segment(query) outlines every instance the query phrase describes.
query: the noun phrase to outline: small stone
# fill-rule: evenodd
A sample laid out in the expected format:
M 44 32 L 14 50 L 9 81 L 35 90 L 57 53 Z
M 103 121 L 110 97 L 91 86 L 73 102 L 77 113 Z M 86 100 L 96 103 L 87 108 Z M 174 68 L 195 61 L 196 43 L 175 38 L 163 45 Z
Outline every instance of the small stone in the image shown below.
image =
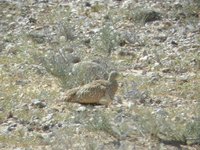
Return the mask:
M 85 2 L 85 6 L 87 7 L 91 7 L 91 4 L 89 2 Z
M 136 63 L 134 66 L 135 71 L 136 70 L 140 70 L 143 69 L 144 65 L 141 63 Z
M 3 112 L 4 110 L 1 106 L 0 108 L 0 112 Z M 0 99 L 1 101 L 1 97 Z
M 175 41 L 171 41 L 171 44 L 174 46 L 178 46 L 178 43 Z
M 78 63 L 82 60 L 77 56 L 73 56 L 75 57 L 72 57 L 72 62 L 73 64 Z
M 64 52 L 73 53 L 74 51 L 75 50 L 71 47 L 66 47 L 62 49 Z
M 50 125 L 44 125 L 42 128 L 43 131 L 48 131 L 50 129 Z
M 63 126 L 62 123 L 58 123 L 57 125 L 59 128 Z
M 167 116 L 168 114 L 168 112 L 161 108 L 158 109 L 154 112 L 158 115 L 163 116 Z
M 122 51 L 122 50 L 118 52 L 118 55 L 121 56 L 130 56 L 134 57 L 135 55 L 135 53 L 131 51 Z
M 86 107 L 84 106 L 79 107 L 76 111 L 78 112 L 82 112 L 86 110 Z
M 182 77 L 178 78 L 178 81 L 182 83 L 188 82 L 189 81 L 189 77 L 187 76 L 180 76 Z
M 32 17 L 29 18 L 29 23 L 36 23 L 37 21 L 38 20 Z
M 29 107 L 27 103 L 23 103 L 25 104 L 21 104 L 23 105 L 21 106 L 23 109 L 28 111 L 29 109 Z
M 60 42 L 65 42 L 66 40 L 65 36 L 60 36 L 59 38 Z
M 10 111 L 8 114 L 7 119 L 12 118 L 13 118 L 13 113 Z
M 155 74 L 154 72 L 150 74 L 150 83 L 154 83 L 160 79 L 160 75 L 156 73 Z
M 25 85 L 29 82 L 28 81 L 20 80 L 16 80 L 15 84 L 18 85 L 24 86 Z
M 160 104 L 161 102 L 161 100 L 159 99 L 155 101 L 156 104 Z
M 46 116 L 42 118 L 42 121 L 47 122 L 45 121 L 49 121 L 53 119 L 53 113 L 51 113 Z
M 171 71 L 170 68 L 163 68 L 162 71 L 164 73 L 169 73 Z
M 167 40 L 167 36 L 157 36 L 154 38 L 160 42 L 165 42 Z
M 149 57 L 147 56 L 143 56 L 145 57 L 142 57 L 138 60 L 142 62 L 143 62 L 147 61 Z
M 42 108 L 46 107 L 46 103 L 41 101 L 42 100 L 37 99 L 33 99 L 32 101 L 32 105 L 37 107 Z
M 27 131 L 31 132 L 32 130 L 33 132 L 33 127 L 32 126 L 28 126 L 27 129 Z
M 9 126 L 8 126 L 7 130 L 10 131 L 16 130 L 14 129 L 18 126 L 17 125 L 15 122 L 14 124 L 12 124 Z

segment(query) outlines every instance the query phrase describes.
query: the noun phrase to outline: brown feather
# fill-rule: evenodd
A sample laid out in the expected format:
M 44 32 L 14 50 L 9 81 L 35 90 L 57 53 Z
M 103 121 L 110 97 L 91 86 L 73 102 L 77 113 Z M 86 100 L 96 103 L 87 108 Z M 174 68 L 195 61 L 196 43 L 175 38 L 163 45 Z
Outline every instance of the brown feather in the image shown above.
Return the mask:
M 83 86 L 75 88 L 68 90 L 65 94 L 64 100 L 68 102 L 72 102 L 86 104 L 102 104 L 106 105 L 106 104 L 110 103 L 111 99 L 112 101 L 113 99 L 118 87 L 117 81 L 114 79 L 110 80 L 96 80 Z

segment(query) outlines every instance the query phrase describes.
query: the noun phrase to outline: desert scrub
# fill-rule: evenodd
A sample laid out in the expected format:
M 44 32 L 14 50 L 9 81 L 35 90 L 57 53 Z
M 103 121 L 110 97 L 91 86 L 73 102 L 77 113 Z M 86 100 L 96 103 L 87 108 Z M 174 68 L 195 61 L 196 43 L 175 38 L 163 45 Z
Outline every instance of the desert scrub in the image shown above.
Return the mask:
M 59 150 L 68 149 L 72 148 L 75 143 L 74 142 L 75 138 L 74 140 L 73 135 L 77 132 L 73 129 L 75 128 L 71 128 L 67 127 L 68 128 L 63 128 L 59 130 L 54 130 L 53 132 L 55 136 L 55 140 L 49 141 L 50 146 L 51 144 L 52 150 Z M 77 142 L 83 142 L 79 139 L 76 139 Z
M 69 21 L 70 16 L 71 18 L 71 9 L 68 7 L 61 7 L 57 6 L 53 6 L 51 7 L 45 7 L 43 12 L 42 10 L 42 12 L 38 14 L 38 19 L 37 19 L 38 24 L 45 25 L 49 25 L 49 24 L 51 25 L 57 23 L 59 21 L 66 21 L 68 20 Z
M 61 36 L 65 37 L 65 41 L 72 41 L 76 39 L 75 32 L 75 28 L 73 24 L 73 22 L 72 24 L 69 20 L 65 19 L 66 20 L 59 21 L 57 24 L 57 28 L 58 34 L 56 34 L 60 37 L 63 37 Z
M 111 55 L 112 51 L 114 51 L 119 44 L 119 34 L 115 31 L 114 30 L 112 26 L 107 23 L 104 26 L 94 38 L 94 40 L 92 42 L 92 47 L 93 45 L 95 52 L 93 53 L 98 53 L 103 54 L 109 56 Z
M 200 99 L 197 103 L 196 107 L 195 108 L 195 112 L 193 120 L 189 121 L 188 122 L 186 127 L 187 141 L 188 144 L 200 144 Z
M 174 7 L 173 7 L 171 12 L 169 13 L 171 18 L 176 19 L 174 20 L 179 20 L 181 23 L 188 24 L 194 27 L 198 27 L 197 26 L 199 20 L 198 19 L 198 14 L 200 11 L 200 2 L 197 2 L 200 0 L 195 1 L 191 2 L 187 2 L 181 3 L 174 5 Z
M 167 111 L 163 109 L 157 110 L 159 111 L 154 111 L 150 108 L 142 107 L 144 108 L 136 108 L 137 113 L 139 117 L 138 118 L 137 123 L 136 121 L 138 132 L 140 133 L 144 136 L 149 136 L 153 139 L 162 142 L 166 142 L 175 143 L 186 144 L 185 125 L 185 120 L 180 118 L 181 119 L 173 120 L 175 114 L 174 113 L 170 113 Z
M 66 44 L 66 42 L 70 42 L 76 40 L 76 36 L 75 25 L 77 25 L 80 23 L 75 23 L 72 19 L 71 15 L 71 11 L 69 7 L 56 7 L 54 8 L 48 8 L 48 10 L 41 12 L 38 17 L 38 23 L 44 24 L 48 24 L 48 25 L 47 27 L 44 26 L 43 28 L 49 28 L 46 35 L 51 34 L 48 38 L 51 38 L 51 42 L 49 42 L 53 47 L 55 44 L 55 43 L 59 46 L 67 45 Z M 64 37 L 65 38 L 61 41 L 59 41 L 60 37 Z M 52 35 L 52 31 L 54 32 Z M 53 27 L 49 26 L 50 25 L 53 25 L 51 26 Z M 54 43 L 54 45 L 51 44 Z M 47 14 L 49 15 L 46 15 Z
M 143 77 L 130 75 L 129 76 L 125 76 L 127 77 L 121 81 L 123 83 L 123 87 L 124 87 L 120 92 L 126 100 L 131 102 L 136 103 L 139 101 L 146 101 L 146 100 L 150 99 L 151 95 L 149 94 L 151 94 L 149 89 L 148 89 L 147 85 L 149 85 L 148 80 L 148 78 L 147 77 Z
M 74 62 L 74 60 L 78 58 L 78 56 L 60 51 L 56 53 L 51 51 L 50 53 L 49 53 L 45 56 L 36 57 L 34 58 L 39 59 L 39 62 L 44 66 L 48 73 L 49 73 L 58 79 L 60 84 L 64 89 L 68 89 L 82 85 L 86 84 L 94 80 L 103 79 L 107 79 L 110 68 L 106 62 L 106 61 L 103 62 L 97 59 L 92 61 L 82 61 Z
M 196 7 L 199 12 L 200 10 L 200 0 L 193 0 L 194 6 L 195 7 Z
M 45 145 L 46 143 L 46 142 L 41 136 L 37 134 L 33 134 L 32 136 L 26 137 L 26 132 L 22 130 L 16 130 L 18 131 L 14 131 L 13 135 L 10 136 L 0 135 L 0 140 L 1 142 L 6 144 L 9 145 L 21 147 L 25 148 L 30 147 L 32 147 L 40 145 Z
M 140 83 L 138 83 L 132 80 L 133 81 L 125 81 L 124 83 L 125 87 L 123 93 L 123 94 L 126 100 L 130 101 L 143 100 L 149 97 L 148 93 L 149 92 L 144 89 L 139 88 L 142 86 L 138 84 L 142 84 Z
M 199 118 L 197 119 L 196 120 L 189 123 L 188 124 L 186 130 L 186 131 L 188 135 L 187 140 L 187 144 L 191 145 L 194 144 L 200 144 L 200 120 Z
M 190 117 L 186 115 L 189 113 L 184 111 L 186 110 L 177 109 L 176 111 L 170 108 L 166 109 L 161 108 L 157 110 L 153 110 L 152 108 L 148 107 L 134 107 L 134 111 L 137 112 L 138 117 L 136 121 L 138 132 L 142 134 L 140 135 L 146 136 L 150 136 L 150 137 L 163 143 L 178 144 L 187 145 L 200 144 L 200 103 L 198 102 L 194 108 L 194 117 Z
M 150 108 L 147 109 L 135 107 L 133 108 L 134 110 L 137 114 L 139 116 L 136 121 L 136 124 L 138 132 L 143 136 L 144 136 L 148 133 L 152 134 L 153 135 L 157 135 L 159 131 L 158 126 L 159 125 L 155 122 L 155 118 L 151 113 L 152 110 L 148 109 Z
M 185 76 L 174 77 L 170 79 L 160 79 L 154 82 L 151 82 L 154 80 L 150 79 L 147 79 L 143 84 L 139 84 L 138 89 L 142 91 L 146 90 L 144 89 L 148 89 L 147 92 L 152 96 L 150 97 L 168 98 L 166 97 L 171 98 L 169 97 L 174 96 L 178 98 L 189 100 L 198 100 L 200 97 L 199 93 L 200 91 L 200 85 L 198 84 L 200 81 L 199 75 L 195 76 L 191 76 L 183 75 Z
M 175 87 L 176 89 L 178 94 L 176 95 L 180 95 L 180 97 L 187 99 L 191 99 L 195 100 L 196 98 L 196 100 L 200 99 L 200 94 L 199 96 L 200 89 L 200 85 L 196 83 L 199 83 L 200 82 L 200 78 L 199 77 L 195 77 L 197 78 L 192 79 L 189 81 L 184 83 L 179 81 L 178 85 L 177 83 Z
M 94 12 L 102 13 L 100 12 L 104 11 L 105 8 L 106 10 L 106 6 L 99 3 L 100 2 L 95 2 L 95 4 L 91 7 L 91 11 Z
M 72 69 L 72 64 L 70 64 L 70 58 L 64 55 L 57 53 L 51 51 L 51 52 L 47 54 L 44 56 L 38 56 L 38 54 L 35 54 L 34 58 L 37 62 L 39 61 L 46 70 L 49 73 L 54 76 L 58 79 L 60 83 L 63 88 L 69 88 L 73 87 L 74 84 L 73 79 L 74 81 L 72 74 L 71 75 Z
M 111 123 L 110 124 L 110 119 L 107 117 L 110 117 L 102 112 L 99 111 L 95 113 L 92 119 L 92 120 L 89 121 L 86 126 L 87 129 L 93 131 L 102 131 L 116 138 L 116 139 L 120 139 L 120 134 L 114 130 Z
M 127 12 L 127 15 L 128 19 L 134 21 L 135 23 L 144 24 L 148 22 L 154 21 L 156 20 L 160 20 L 161 18 L 161 14 L 158 12 L 154 10 L 142 7 L 136 7 L 131 9 L 133 10 L 129 12 Z

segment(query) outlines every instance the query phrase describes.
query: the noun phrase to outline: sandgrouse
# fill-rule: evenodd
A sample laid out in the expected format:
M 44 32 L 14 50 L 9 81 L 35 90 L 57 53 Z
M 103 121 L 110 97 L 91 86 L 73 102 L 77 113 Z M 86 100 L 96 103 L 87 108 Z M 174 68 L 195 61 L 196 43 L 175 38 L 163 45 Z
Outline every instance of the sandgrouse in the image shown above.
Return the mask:
M 118 88 L 118 84 L 116 80 L 118 74 L 116 71 L 112 71 L 109 75 L 109 76 L 108 80 L 95 80 L 90 83 L 83 85 L 84 86 L 74 88 L 67 91 L 66 92 L 63 97 L 64 101 L 69 102 L 79 103 L 84 104 L 99 104 L 108 106 L 111 103 Z

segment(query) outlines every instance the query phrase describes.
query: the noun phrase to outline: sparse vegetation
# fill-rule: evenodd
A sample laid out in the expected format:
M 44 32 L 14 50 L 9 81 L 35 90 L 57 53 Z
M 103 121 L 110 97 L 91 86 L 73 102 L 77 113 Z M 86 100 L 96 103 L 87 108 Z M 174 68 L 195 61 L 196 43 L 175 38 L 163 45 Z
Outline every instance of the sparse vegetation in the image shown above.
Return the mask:
M 164 1 L 155 2 L 129 1 L 111 1 L 107 2 L 101 1 L 96 2 L 84 1 L 63 1 L 59 3 L 46 1 L 14 1 L 2 0 L 0 4 L 0 133 L 0 149 L 72 149 L 148 149 L 159 149 L 155 145 L 159 146 L 165 149 L 176 149 L 174 145 L 178 145 L 180 149 L 198 149 L 200 144 L 200 74 L 200 56 L 199 49 L 200 37 L 199 28 L 200 0 L 178 2 L 174 0 L 170 2 Z M 107 79 L 109 73 L 113 70 L 118 70 L 120 74 L 118 81 L 119 89 L 111 105 L 106 108 L 102 106 L 93 106 L 65 103 L 60 98 L 66 90 L 83 85 L 98 79 Z
M 110 23 L 106 23 L 104 27 L 100 30 L 99 34 L 97 35 L 96 36 L 93 42 L 94 47 L 94 51 L 96 51 L 93 53 L 99 53 L 105 55 L 110 56 L 111 54 L 116 48 L 119 44 L 119 36 L 114 29 L 111 28 L 113 27 L 108 24 Z
M 96 59 L 97 60 L 92 61 L 88 61 L 76 62 L 76 59 L 80 58 L 72 54 L 66 53 L 65 53 L 61 51 L 57 53 L 51 51 L 49 54 L 43 57 L 39 57 L 39 61 L 51 75 L 55 76 L 60 82 L 60 83 L 64 89 L 69 89 L 74 87 L 78 87 L 79 85 L 83 85 L 92 81 L 93 80 L 102 79 L 106 79 L 108 78 L 108 74 L 111 69 L 114 69 L 108 62 Z M 38 56 L 36 54 L 35 59 L 38 59 Z
M 128 13 L 128 17 L 131 21 L 132 20 L 137 23 L 141 24 L 145 24 L 145 23 L 157 20 L 160 20 L 161 18 L 161 14 L 153 10 L 147 8 L 141 7 L 134 7 L 132 11 Z
M 93 120 L 88 122 L 87 127 L 89 130 L 98 131 L 102 131 L 118 139 L 120 139 L 120 135 L 115 131 L 113 129 L 108 117 L 104 114 L 101 112 L 97 112 L 92 119 Z

